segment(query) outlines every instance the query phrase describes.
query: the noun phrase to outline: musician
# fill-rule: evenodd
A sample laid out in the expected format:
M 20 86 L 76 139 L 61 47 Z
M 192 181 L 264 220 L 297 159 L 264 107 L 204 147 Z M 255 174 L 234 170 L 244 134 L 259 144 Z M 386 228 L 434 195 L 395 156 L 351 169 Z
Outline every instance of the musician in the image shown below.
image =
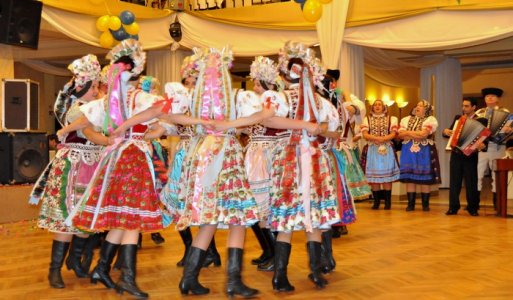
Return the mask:
M 480 201 L 480 194 L 482 187 L 483 178 L 487 170 L 492 168 L 493 160 L 501 158 L 505 156 L 505 145 L 500 145 L 490 141 L 479 153 L 478 158 L 478 180 L 477 184 L 479 201 Z M 499 106 L 500 98 L 503 93 L 503 89 L 491 87 L 493 88 L 486 88 L 482 89 L 482 94 L 486 103 L 486 107 L 476 111 L 476 116 L 485 118 L 489 123 L 493 110 L 496 109 L 507 111 L 507 110 Z M 491 187 L 493 195 L 493 199 L 494 209 L 497 209 L 496 204 L 495 177 L 495 172 L 491 171 L 492 178 Z M 487 123 L 488 128 L 490 124 Z
M 467 211 L 472 216 L 478 216 L 478 209 L 479 201 L 477 183 L 477 178 L 478 152 L 475 152 L 469 156 L 467 156 L 454 147 L 451 152 L 450 163 L 450 183 L 449 208 L 445 215 L 456 215 L 460 207 L 460 202 L 459 197 L 462 186 L 462 181 L 464 178 L 465 182 L 467 205 Z M 462 104 L 462 113 L 469 119 L 475 119 L 477 115 L 475 113 L 477 102 L 473 97 L 469 99 L 463 99 Z M 452 125 L 448 128 L 444 129 L 442 135 L 448 139 L 453 133 L 452 129 L 456 121 L 462 116 L 456 115 Z

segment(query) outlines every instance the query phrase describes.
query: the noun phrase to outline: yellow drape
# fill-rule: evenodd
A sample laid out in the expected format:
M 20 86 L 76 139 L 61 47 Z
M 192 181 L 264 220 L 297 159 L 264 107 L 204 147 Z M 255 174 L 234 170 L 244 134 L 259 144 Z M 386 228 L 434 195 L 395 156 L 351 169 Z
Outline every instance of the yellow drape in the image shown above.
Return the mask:
M 122 11 L 127 10 L 133 12 L 137 19 L 147 19 L 164 17 L 169 15 L 173 12 L 169 10 L 161 10 L 133 4 L 117 0 L 105 0 L 100 4 L 96 5 L 92 2 L 87 0 L 41 0 L 44 4 L 44 5 L 75 13 L 96 16 L 98 17 L 104 15 L 119 15 Z

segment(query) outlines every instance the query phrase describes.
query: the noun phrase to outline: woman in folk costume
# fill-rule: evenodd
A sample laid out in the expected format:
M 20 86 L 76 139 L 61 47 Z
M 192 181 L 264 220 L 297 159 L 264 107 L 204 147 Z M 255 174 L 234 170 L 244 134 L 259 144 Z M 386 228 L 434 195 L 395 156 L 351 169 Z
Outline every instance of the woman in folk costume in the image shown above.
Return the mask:
M 91 282 L 101 281 L 107 288 L 114 288 L 120 293 L 126 292 L 139 297 L 148 297 L 148 294 L 140 290 L 135 283 L 137 244 L 140 232 L 154 232 L 162 230 L 162 219 L 158 195 L 155 185 L 154 171 L 152 160 L 152 150 L 149 143 L 144 140 L 144 135 L 150 122 L 132 127 L 124 136 L 117 138 L 113 144 L 104 151 L 97 169 L 81 200 L 67 220 L 80 229 L 93 232 L 110 230 L 101 248 L 99 262 L 91 274 Z M 144 67 L 146 55 L 138 41 L 131 39 L 126 39 L 110 51 L 107 57 L 111 59 L 112 65 L 109 71 L 109 89 L 106 97 L 89 103 L 80 108 L 86 117 L 78 120 L 58 132 L 59 137 L 68 131 L 91 124 L 102 126 L 105 133 L 111 133 L 129 117 L 153 108 L 168 111 L 170 104 L 158 96 L 149 94 L 137 89 L 133 86 Z M 113 258 L 118 248 L 122 263 L 120 279 L 115 285 L 109 274 Z
M 42 202 L 38 223 L 39 227 L 44 228 L 54 233 L 50 266 L 48 279 L 52 288 L 65 288 L 61 275 L 61 268 L 71 242 L 70 252 L 66 261 L 67 268 L 72 269 L 79 278 L 88 277 L 87 271 L 82 268 L 81 259 L 86 244 L 87 236 L 76 228 L 65 224 L 65 220 L 80 198 L 86 187 L 98 163 L 102 148 L 99 144 L 108 145 L 108 139 L 100 133 L 96 132 L 91 126 L 82 130 L 70 132 L 59 146 L 55 157 L 35 185 L 31 195 L 30 203 L 35 204 Z M 54 110 L 56 116 L 61 125 L 65 126 L 81 116 L 80 107 L 84 104 L 97 98 L 100 66 L 95 55 L 87 55 L 72 62 L 67 68 L 75 75 L 59 94 L 55 103 Z
M 340 136 L 344 130 L 342 126 L 348 118 L 341 102 L 335 90 L 335 81 L 333 77 L 325 73 L 320 63 L 317 59 L 314 68 L 314 82 L 316 82 L 317 92 L 326 99 L 330 99 L 324 110 L 328 119 L 328 126 L 323 128 L 321 135 L 326 137 L 320 147 L 328 161 L 331 177 L 333 184 L 336 188 L 336 192 L 341 221 L 331 227 L 333 228 L 340 228 L 356 221 L 356 211 L 354 203 L 349 190 L 345 174 L 348 154 L 343 152 L 349 151 L 341 146 Z M 333 230 L 323 230 L 322 235 L 322 258 L 323 272 L 328 273 L 335 269 L 336 263 L 332 253 L 332 244 Z
M 392 182 L 399 180 L 399 167 L 396 154 L 393 146 L 392 141 L 396 136 L 398 127 L 398 122 L 397 118 L 388 114 L 387 107 L 382 100 L 375 100 L 371 108 L 371 114 L 365 118 L 361 128 L 363 137 L 367 140 L 367 145 L 363 148 L 361 164 L 367 179 L 372 188 L 374 203 L 371 209 L 379 209 L 380 203 L 380 199 L 384 197 L 385 203 L 384 210 L 391 210 L 391 196 Z
M 432 137 L 438 126 L 437 120 L 432 116 L 433 108 L 427 101 L 421 99 L 418 103 L 412 115 L 406 117 L 401 120 L 398 132 L 399 138 L 403 139 L 403 144 L 400 159 L 400 181 L 407 184 L 407 189 L 408 205 L 405 211 L 413 211 L 415 208 L 416 186 L 420 184 L 423 211 L 429 211 L 430 185 L 441 183 L 439 162 L 436 147 Z
M 168 182 L 161 193 L 161 200 L 166 207 L 183 211 L 184 202 L 178 199 L 180 179 L 182 175 L 184 158 L 189 150 L 190 141 L 194 134 L 194 128 L 191 126 L 183 126 L 178 124 L 170 135 L 179 137 L 179 141 L 171 151 L 172 156 L 170 162 L 170 167 L 168 175 Z M 190 106 L 199 71 L 198 61 L 201 57 L 199 50 L 195 49 L 196 53 L 185 58 L 180 71 L 182 78 L 182 84 L 176 82 L 166 83 L 165 88 L 166 97 L 173 100 L 172 113 L 190 115 Z M 207 267 L 212 264 L 215 266 L 221 266 L 221 259 L 216 247 L 214 236 L 212 240 L 208 248 L 203 267 Z M 191 246 L 193 239 L 190 228 L 188 227 L 178 231 L 184 244 L 185 250 L 182 258 L 176 265 L 180 267 L 184 266 L 186 256 Z
M 308 253 L 311 272 L 308 277 L 317 287 L 322 288 L 328 283 L 322 274 L 321 255 L 321 230 L 330 228 L 331 224 L 338 222 L 340 217 L 336 201 L 336 196 L 327 161 L 320 148 L 316 137 L 312 137 L 306 130 L 293 130 L 285 145 L 276 151 L 277 155 L 273 159 L 272 184 L 270 196 L 271 202 L 271 230 L 279 232 L 275 248 L 275 267 L 272 281 L 273 289 L 282 292 L 294 290 L 287 277 L 287 267 L 290 255 L 292 232 L 301 230 L 306 232 Z M 311 63 L 314 57 L 312 51 L 299 43 L 287 42 L 280 52 L 280 68 L 290 83 L 288 90 L 284 91 L 291 106 L 289 118 L 298 121 L 304 121 L 316 124 L 326 122 L 326 114 L 322 112 L 324 108 L 323 101 L 328 101 L 316 95 L 312 81 Z

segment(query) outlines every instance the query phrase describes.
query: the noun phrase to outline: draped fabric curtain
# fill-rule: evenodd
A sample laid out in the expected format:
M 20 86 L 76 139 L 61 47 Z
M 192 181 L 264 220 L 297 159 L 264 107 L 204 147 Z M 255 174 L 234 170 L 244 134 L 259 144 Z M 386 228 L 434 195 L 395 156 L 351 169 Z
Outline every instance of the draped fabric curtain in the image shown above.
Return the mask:
M 361 46 L 354 45 L 343 43 L 342 46 L 339 68 L 341 72 L 341 77 L 338 84 L 345 92 L 348 92 L 353 94 L 363 101 L 365 98 L 365 90 L 364 61 L 363 50 Z
M 440 160 L 442 182 L 441 187 L 449 187 L 449 164 L 450 152 L 445 150 L 447 139 L 442 137 L 442 130 L 450 126 L 456 114 L 461 114 L 462 89 L 461 78 L 461 66 L 458 60 L 453 58 L 449 58 L 434 66 L 423 68 L 421 71 L 421 79 L 420 92 L 421 98 L 426 100 L 433 104 L 435 108 L 434 115 L 438 122 L 438 128 L 435 135 L 435 140 Z
M 146 67 L 146 74 L 158 78 L 161 82 L 160 90 L 163 94 L 165 83 L 170 82 L 181 82 L 180 69 L 181 65 L 185 57 L 192 54 L 192 52 L 180 50 L 173 51 L 167 50 L 154 50 L 148 51 Z
M 37 71 L 47 74 L 58 76 L 64 76 L 71 77 L 72 73 L 66 68 L 57 67 L 47 63 L 43 61 L 35 60 L 25 60 L 20 62 L 31 68 Z
M 349 4 L 349 0 L 333 0 L 328 4 L 323 6 L 323 13 L 321 18 L 317 23 L 317 34 L 319 41 L 322 58 L 324 66 L 330 69 L 338 69 L 341 47 L 344 34 L 346 20 Z

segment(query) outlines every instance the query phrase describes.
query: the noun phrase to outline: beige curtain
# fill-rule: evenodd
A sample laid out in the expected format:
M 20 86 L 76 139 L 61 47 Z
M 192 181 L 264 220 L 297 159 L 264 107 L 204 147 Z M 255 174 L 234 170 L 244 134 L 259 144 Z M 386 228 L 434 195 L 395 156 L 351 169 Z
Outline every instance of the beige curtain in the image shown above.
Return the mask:
M 150 75 L 157 78 L 161 81 L 161 91 L 163 94 L 165 83 L 170 82 L 179 82 L 181 79 L 180 73 L 180 69 L 183 59 L 187 56 L 193 53 L 190 51 L 186 51 L 180 50 L 172 51 L 169 49 L 164 50 L 154 50 L 148 51 L 147 58 L 146 71 L 147 75 Z
M 363 101 L 365 98 L 365 88 L 364 63 L 363 50 L 361 46 L 348 44 L 344 42 L 342 45 L 340 64 L 341 77 L 338 83 L 339 86 L 345 91 L 353 94 Z
M 71 77 L 72 73 L 66 68 L 62 68 L 54 66 L 43 61 L 37 60 L 25 60 L 20 62 L 31 68 L 37 71 L 47 74 L 58 76 L 64 76 Z
M 323 6 L 323 13 L 321 18 L 316 24 L 322 59 L 324 66 L 330 69 L 338 69 L 339 67 L 340 50 L 341 50 L 345 27 L 346 20 L 349 4 L 349 0 L 333 0 L 328 4 Z

